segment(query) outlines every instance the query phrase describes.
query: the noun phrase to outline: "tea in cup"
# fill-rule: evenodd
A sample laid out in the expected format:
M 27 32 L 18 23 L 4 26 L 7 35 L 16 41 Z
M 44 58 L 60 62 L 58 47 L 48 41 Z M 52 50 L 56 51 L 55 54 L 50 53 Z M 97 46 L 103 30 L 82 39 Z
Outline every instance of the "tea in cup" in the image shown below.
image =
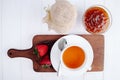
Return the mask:
M 64 51 L 62 53 L 62 60 L 63 66 L 64 64 L 67 68 L 74 69 L 80 68 L 85 62 L 85 58 L 86 56 L 84 51 L 81 47 L 73 45 L 74 46 L 70 46 L 64 49 Z

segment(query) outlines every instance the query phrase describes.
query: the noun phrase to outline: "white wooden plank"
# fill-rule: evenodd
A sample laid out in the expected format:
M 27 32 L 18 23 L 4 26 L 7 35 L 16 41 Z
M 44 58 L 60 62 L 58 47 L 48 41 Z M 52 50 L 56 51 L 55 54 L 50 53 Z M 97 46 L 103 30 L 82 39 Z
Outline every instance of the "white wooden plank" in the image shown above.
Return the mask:
M 40 29 L 41 25 L 41 0 L 33 0 L 35 1 L 31 0 L 20 0 L 22 1 L 21 6 L 22 4 L 21 9 L 21 48 L 23 49 L 27 49 L 31 47 L 32 47 L 32 41 L 33 37 L 35 34 L 39 34 L 41 31 L 41 27 Z M 21 60 L 22 76 L 22 80 L 42 80 L 40 74 L 34 72 L 33 68 L 33 64 L 32 61 L 24 58 L 24 59 Z
M 73 77 L 72 75 L 68 76 L 64 76 L 61 80 L 85 80 L 85 74 L 79 76 L 75 76 Z
M 77 80 L 77 79 L 84 80 L 85 78 L 85 74 L 84 74 L 80 76 L 71 76 L 73 75 L 67 76 L 62 76 L 58 77 L 57 74 L 58 73 L 53 72 L 49 73 L 51 72 L 47 73 L 41 73 L 42 79 L 45 80 L 49 79 L 52 80 L 74 80 L 72 79 Z
M 54 80 L 63 80 L 63 78 L 61 77 L 59 77 L 55 74 L 57 73 L 44 73 L 40 76 L 44 77 L 41 79 L 45 80 L 49 80 L 47 79 Z
M 39 33 L 39 29 L 38 29 L 40 25 L 41 21 L 40 18 L 41 20 L 41 15 L 40 17 L 41 13 L 41 5 L 40 7 L 41 2 L 40 1 L 42 0 L 34 0 L 36 1 L 30 0 L 23 0 L 22 5 L 22 21 L 21 25 L 22 23 L 22 28 L 23 34 L 26 34 L 26 32 L 29 36 L 29 34 L 33 34 L 37 33 L 37 29 Z
M 104 80 L 104 76 L 103 72 L 87 72 L 85 76 L 85 79 L 83 80 Z
M 43 77 L 40 75 L 43 73 L 39 72 L 35 72 L 33 69 L 33 64 L 31 60 L 29 59 L 27 59 L 23 58 L 22 60 L 21 58 L 21 62 L 22 74 L 22 80 L 43 80 Z
M 105 54 L 106 52 L 105 57 L 105 71 L 104 76 L 105 74 L 105 79 L 103 80 L 116 80 L 114 79 L 120 80 L 120 74 L 119 76 L 120 68 L 120 62 L 119 64 L 120 58 L 119 59 L 120 54 L 119 53 L 120 47 L 119 43 L 120 44 L 119 40 L 120 42 L 120 37 L 118 37 L 119 35 L 120 29 L 119 24 L 120 26 L 120 18 L 119 14 L 120 16 L 120 10 L 119 12 L 120 3 L 119 5 L 120 1 L 118 0 L 108 0 L 110 1 L 105 0 L 105 6 L 108 8 L 112 15 L 112 25 L 108 31 L 106 33 L 105 38 L 106 36 L 105 41 L 106 41 L 105 46 L 106 49 Z
M 85 7 L 86 9 L 90 7 L 90 6 L 99 5 L 104 5 L 105 4 L 105 0 L 85 0 Z
M 9 80 L 7 79 L 14 80 L 21 80 L 21 75 L 20 60 L 18 59 L 12 59 L 7 56 L 7 50 L 10 48 L 20 48 L 20 8 L 19 1 L 15 0 L 3 0 L 2 5 L 3 5 L 2 12 L 2 33 L 3 31 L 2 36 L 2 43 L 3 51 L 2 49 L 3 65 L 3 80 Z
M 55 80 L 76 80 L 81 79 L 79 80 L 84 80 L 84 76 L 86 76 L 84 74 L 80 76 L 71 76 L 73 75 L 67 76 L 62 76 L 58 77 L 57 74 L 52 72 L 53 73 L 42 73 L 41 75 L 43 80 L 48 80 L 46 79 Z
M 3 76 L 2 77 L 3 73 L 3 70 L 2 67 L 3 69 L 2 62 L 3 64 L 2 59 L 2 0 L 0 0 L 0 80 L 2 80 Z
M 41 5 L 40 7 L 41 3 L 41 0 L 34 0 L 36 1 L 30 0 L 22 0 L 22 5 L 21 3 L 22 7 L 21 5 L 22 10 L 21 15 L 21 30 L 22 32 L 21 33 L 22 45 L 23 43 L 22 48 L 30 48 L 32 45 L 32 39 L 35 34 L 40 34 L 42 32 L 41 29 Z

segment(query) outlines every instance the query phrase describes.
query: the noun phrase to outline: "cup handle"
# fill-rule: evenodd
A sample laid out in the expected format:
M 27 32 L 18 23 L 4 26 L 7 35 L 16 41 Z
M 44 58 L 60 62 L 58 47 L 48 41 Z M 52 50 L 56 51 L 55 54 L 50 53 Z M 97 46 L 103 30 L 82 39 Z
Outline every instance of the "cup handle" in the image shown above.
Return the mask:
M 88 69 L 88 71 L 91 71 L 92 70 L 92 66 L 91 65 Z

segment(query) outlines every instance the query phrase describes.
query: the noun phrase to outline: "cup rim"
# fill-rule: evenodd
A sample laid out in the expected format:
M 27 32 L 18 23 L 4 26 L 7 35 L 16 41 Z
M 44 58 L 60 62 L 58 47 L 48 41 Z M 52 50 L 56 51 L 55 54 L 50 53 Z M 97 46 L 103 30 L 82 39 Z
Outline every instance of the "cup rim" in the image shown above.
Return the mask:
M 110 28 L 112 26 L 112 22 L 113 20 L 112 15 L 110 11 L 107 7 L 103 5 L 96 4 L 94 5 L 93 5 L 87 8 L 83 14 L 82 19 L 82 24 L 84 28 L 88 33 L 95 34 L 103 34 L 107 32 Z M 110 22 L 109 21 L 108 28 L 103 32 L 96 32 L 98 33 L 91 32 L 86 30 L 86 26 L 84 22 L 84 17 L 87 11 L 88 10 L 92 8 L 94 8 L 95 7 L 99 7 L 103 9 L 107 12 Z

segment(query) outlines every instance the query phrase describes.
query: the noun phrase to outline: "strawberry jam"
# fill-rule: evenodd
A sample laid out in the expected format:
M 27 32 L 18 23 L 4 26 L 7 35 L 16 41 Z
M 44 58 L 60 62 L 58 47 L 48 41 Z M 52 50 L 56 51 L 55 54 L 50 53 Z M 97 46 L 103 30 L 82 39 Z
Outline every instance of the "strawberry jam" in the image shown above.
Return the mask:
M 108 13 L 101 7 L 93 7 L 89 8 L 86 12 L 84 16 L 84 20 L 83 18 L 85 26 L 87 31 L 92 33 L 96 33 L 105 32 L 106 29 L 108 28 L 110 21 Z

